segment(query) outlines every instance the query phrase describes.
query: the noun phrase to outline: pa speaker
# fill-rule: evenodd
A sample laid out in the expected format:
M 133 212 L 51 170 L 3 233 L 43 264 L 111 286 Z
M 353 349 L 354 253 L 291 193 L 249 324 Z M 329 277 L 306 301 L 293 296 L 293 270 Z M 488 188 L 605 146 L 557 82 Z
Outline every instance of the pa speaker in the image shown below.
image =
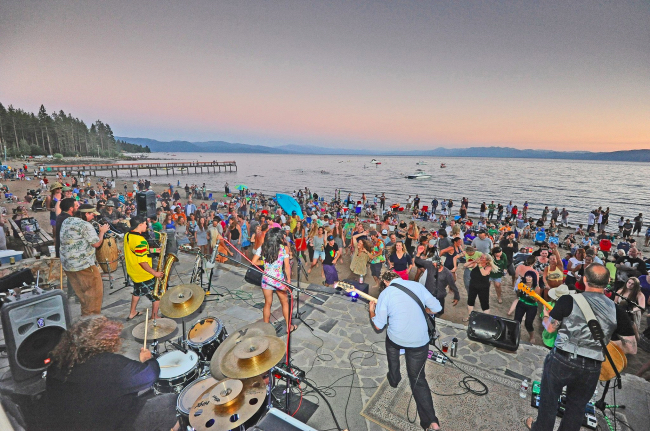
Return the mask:
M 479 312 L 474 311 L 470 314 L 467 332 L 467 337 L 471 340 L 490 345 L 499 348 L 511 351 L 515 351 L 518 349 L 520 336 L 520 325 L 517 321 Z
M 28 285 L 32 284 L 35 280 L 32 272 L 30 268 L 26 268 L 12 273 L 4 277 L 0 278 L 0 293 L 4 293 L 11 289 L 22 287 L 24 283 Z
M 49 366 L 49 353 L 58 343 L 62 335 L 67 329 L 70 321 L 66 295 L 60 290 L 44 291 L 37 289 L 32 292 L 24 293 L 19 296 L 8 296 L 1 310 L 1 320 L 8 356 L 10 368 L 14 381 L 26 380 L 39 374 Z
M 136 197 L 137 215 L 142 216 L 156 218 L 156 195 L 154 191 L 149 190 L 144 192 L 137 192 Z

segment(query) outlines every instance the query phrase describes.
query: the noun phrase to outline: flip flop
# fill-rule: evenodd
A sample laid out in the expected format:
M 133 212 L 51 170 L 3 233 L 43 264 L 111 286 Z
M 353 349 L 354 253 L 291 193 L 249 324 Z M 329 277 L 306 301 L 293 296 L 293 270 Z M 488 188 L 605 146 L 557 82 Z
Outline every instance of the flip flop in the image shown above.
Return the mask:
M 142 314 L 139 310 L 133 317 L 128 317 L 127 316 L 126 321 L 129 321 L 141 315 Z
M 293 325 L 293 323 L 290 331 L 291 332 L 293 332 L 298 329 L 297 325 Z

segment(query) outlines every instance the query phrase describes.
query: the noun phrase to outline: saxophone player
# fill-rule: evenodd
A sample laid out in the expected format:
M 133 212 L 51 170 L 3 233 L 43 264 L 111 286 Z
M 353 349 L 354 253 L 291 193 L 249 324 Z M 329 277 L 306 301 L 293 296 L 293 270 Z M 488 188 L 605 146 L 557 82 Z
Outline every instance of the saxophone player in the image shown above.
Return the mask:
M 159 252 L 155 249 L 150 249 L 149 244 L 143 234 L 146 232 L 148 227 L 146 218 L 139 216 L 134 216 L 130 221 L 131 231 L 125 234 L 124 241 L 124 250 L 127 273 L 134 283 L 130 312 L 127 321 L 128 321 L 142 314 L 135 309 L 141 296 L 146 296 L 152 303 L 152 312 L 151 319 L 161 318 L 158 313 L 159 306 L 159 302 L 153 295 L 156 279 L 163 277 L 163 272 L 159 272 L 152 268 L 152 259 L 149 254 Z

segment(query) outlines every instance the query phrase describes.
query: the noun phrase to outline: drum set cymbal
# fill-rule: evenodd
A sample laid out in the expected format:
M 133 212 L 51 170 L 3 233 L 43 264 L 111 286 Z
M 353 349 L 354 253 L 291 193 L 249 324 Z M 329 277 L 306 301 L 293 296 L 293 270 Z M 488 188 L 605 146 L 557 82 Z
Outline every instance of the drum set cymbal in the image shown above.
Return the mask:
M 195 312 L 200 307 L 203 302 L 206 294 L 200 286 L 193 284 L 185 284 L 169 288 L 162 297 L 160 301 L 160 312 L 167 317 L 172 318 L 183 318 Z
M 233 378 L 245 379 L 259 375 L 269 370 L 279 363 L 285 352 L 285 346 L 283 341 L 279 338 L 275 336 L 256 336 L 241 340 L 235 347 L 224 355 L 222 360 L 219 366 L 221 373 L 228 377 Z
M 149 320 L 146 326 L 146 322 L 142 322 L 134 327 L 132 331 L 133 337 L 140 340 L 144 340 L 146 332 L 147 341 L 156 340 L 171 334 L 176 330 L 177 324 L 175 320 L 164 318 L 156 319 Z M 145 332 L 145 326 L 147 327 Z
M 196 431 L 231 430 L 242 425 L 254 415 L 263 406 L 266 395 L 267 388 L 261 375 L 243 380 L 233 379 L 226 379 L 220 381 L 201 394 L 193 404 L 190 410 L 189 422 Z
M 277 335 L 275 329 L 270 323 L 260 322 L 256 322 L 240 328 L 226 338 L 217 348 L 210 362 L 210 372 L 213 377 L 218 380 L 226 379 L 226 376 L 220 371 L 220 365 L 225 355 L 231 351 L 236 345 L 246 338 L 261 336 L 273 337 Z

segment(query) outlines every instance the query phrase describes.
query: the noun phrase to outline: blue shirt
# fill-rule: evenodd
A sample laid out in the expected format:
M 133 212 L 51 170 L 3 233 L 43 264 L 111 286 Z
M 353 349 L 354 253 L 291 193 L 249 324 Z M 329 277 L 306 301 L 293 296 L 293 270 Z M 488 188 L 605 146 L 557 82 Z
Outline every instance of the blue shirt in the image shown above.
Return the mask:
M 422 303 L 434 313 L 441 311 L 442 307 L 437 299 L 420 283 L 413 281 L 399 279 L 394 281 L 379 295 L 373 320 L 374 325 L 380 330 L 388 324 L 387 334 L 391 341 L 402 347 L 421 347 L 429 343 L 428 327 L 423 312 L 413 298 L 393 285 L 396 282 L 415 293 Z

